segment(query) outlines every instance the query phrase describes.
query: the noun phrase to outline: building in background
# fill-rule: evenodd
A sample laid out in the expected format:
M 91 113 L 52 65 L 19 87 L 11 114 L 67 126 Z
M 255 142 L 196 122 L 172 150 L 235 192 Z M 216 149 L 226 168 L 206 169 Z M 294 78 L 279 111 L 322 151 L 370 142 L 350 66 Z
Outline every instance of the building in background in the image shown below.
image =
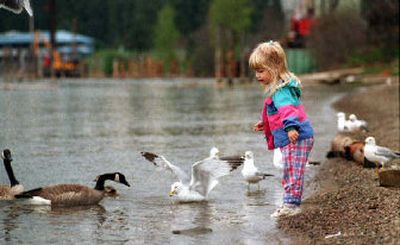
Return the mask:
M 2 68 L 0 68 L 0 75 L 5 75 L 5 73 L 12 73 L 23 77 L 28 74 L 38 77 L 49 76 L 51 72 L 51 52 L 50 35 L 49 31 L 22 32 L 10 31 L 0 35 L 0 63 Z M 53 51 L 53 68 L 57 76 L 84 76 L 84 58 L 92 53 L 94 49 L 94 39 L 90 37 L 79 34 L 73 33 L 63 30 L 56 31 L 56 47 Z

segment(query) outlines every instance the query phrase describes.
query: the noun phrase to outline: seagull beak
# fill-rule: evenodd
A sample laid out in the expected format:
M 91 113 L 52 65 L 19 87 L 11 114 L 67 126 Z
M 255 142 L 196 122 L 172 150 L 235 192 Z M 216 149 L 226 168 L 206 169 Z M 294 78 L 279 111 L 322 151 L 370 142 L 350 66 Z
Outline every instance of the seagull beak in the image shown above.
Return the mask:
M 172 196 L 176 195 L 176 191 L 174 190 L 169 192 L 169 197 L 173 197 Z

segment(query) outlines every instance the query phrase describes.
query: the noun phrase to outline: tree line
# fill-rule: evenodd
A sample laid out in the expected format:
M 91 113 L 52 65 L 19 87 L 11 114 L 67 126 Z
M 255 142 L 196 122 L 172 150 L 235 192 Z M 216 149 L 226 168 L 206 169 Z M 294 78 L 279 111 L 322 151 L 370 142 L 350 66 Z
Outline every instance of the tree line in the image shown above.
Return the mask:
M 56 0 L 56 29 L 64 29 L 93 37 L 96 41 L 96 50 L 112 49 L 135 53 L 149 53 L 164 61 L 164 65 L 168 67 L 173 66 L 172 62 L 178 60 L 191 65 L 195 75 L 204 76 L 232 76 L 232 71 L 224 67 L 227 59 L 241 64 L 236 64 L 241 72 L 245 70 L 245 56 L 256 43 L 269 40 L 281 40 L 289 28 L 285 17 L 281 0 L 198 0 L 194 1 L 180 0 L 91 0 L 84 1 L 68 0 Z M 375 23 L 387 16 L 392 23 L 389 28 L 398 28 L 398 0 L 382 1 L 362 0 L 363 13 L 358 14 L 368 26 L 367 30 L 371 36 L 377 36 L 375 32 L 380 31 L 385 24 Z M 34 13 L 34 23 L 35 29 L 50 30 L 51 20 L 49 10 L 49 0 L 31 0 Z M 0 32 L 11 30 L 29 31 L 29 19 L 27 15 L 23 18 L 19 15 L 15 15 L 6 11 L 0 11 Z M 340 0 L 326 0 L 332 3 L 331 12 L 339 5 Z M 398 36 L 397 30 L 397 36 L 387 38 L 386 42 L 390 42 Z M 388 12 L 388 7 L 393 12 L 390 16 L 382 13 Z M 320 27 L 320 31 L 328 28 Z M 343 18 L 339 20 L 346 22 Z

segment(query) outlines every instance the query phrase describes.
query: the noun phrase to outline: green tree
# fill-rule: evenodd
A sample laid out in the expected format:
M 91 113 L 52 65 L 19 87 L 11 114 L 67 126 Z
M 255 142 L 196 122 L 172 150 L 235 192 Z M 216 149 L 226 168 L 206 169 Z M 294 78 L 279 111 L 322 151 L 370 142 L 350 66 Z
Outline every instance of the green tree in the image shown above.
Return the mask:
M 154 46 L 156 53 L 164 62 L 166 71 L 169 71 L 172 61 L 176 60 L 176 52 L 177 42 L 180 36 L 180 34 L 175 24 L 175 10 L 169 5 L 167 5 L 162 8 L 158 14 L 157 22 L 154 31 Z
M 211 4 L 209 13 L 211 28 L 215 42 L 215 70 L 217 79 L 219 80 L 221 75 L 224 64 L 224 52 L 232 52 L 235 50 L 241 50 L 244 44 L 246 31 L 247 32 L 251 25 L 251 19 L 252 9 L 249 0 L 214 0 Z M 231 79 L 232 75 L 229 69 L 227 71 L 228 78 Z M 226 49 L 225 51 L 222 46 L 223 42 Z

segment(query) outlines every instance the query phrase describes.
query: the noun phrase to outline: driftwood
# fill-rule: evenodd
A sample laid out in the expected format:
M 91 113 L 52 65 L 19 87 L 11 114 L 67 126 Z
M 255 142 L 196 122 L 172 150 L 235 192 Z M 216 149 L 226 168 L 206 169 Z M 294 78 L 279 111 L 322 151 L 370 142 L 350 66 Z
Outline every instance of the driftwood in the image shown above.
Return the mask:
M 349 68 L 351 69 L 346 69 L 334 70 L 316 73 L 308 74 L 300 76 L 301 81 L 314 82 L 321 82 L 331 84 L 338 83 L 342 81 L 345 81 L 352 82 L 355 80 L 355 76 L 359 75 L 363 72 L 363 68 Z
M 385 167 L 379 171 L 379 182 L 381 186 L 390 187 L 400 187 L 400 159 L 393 159 L 393 160 L 387 163 L 385 163 Z
M 398 169 L 386 169 L 379 171 L 379 182 L 380 186 L 391 187 L 400 187 L 400 170 Z

